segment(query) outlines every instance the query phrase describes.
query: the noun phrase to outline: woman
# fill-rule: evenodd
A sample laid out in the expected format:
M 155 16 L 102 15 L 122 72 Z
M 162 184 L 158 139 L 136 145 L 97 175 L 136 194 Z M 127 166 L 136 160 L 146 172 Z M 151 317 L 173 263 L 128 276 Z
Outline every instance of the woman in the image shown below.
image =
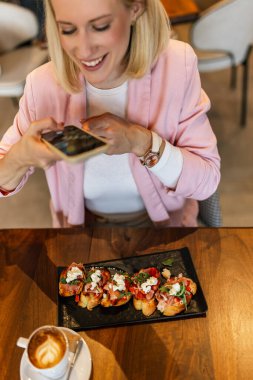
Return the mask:
M 36 167 L 45 168 L 52 201 L 53 226 L 79 225 L 87 221 L 87 214 L 92 215 L 97 221 L 136 226 L 146 225 L 151 221 L 157 226 L 195 226 L 197 222 L 197 201 L 209 197 L 216 189 L 220 179 L 220 162 L 215 138 L 206 115 L 211 103 L 201 88 L 196 56 L 190 46 L 179 41 L 169 40 L 168 19 L 159 0 L 75 0 L 46 0 L 46 28 L 51 61 L 37 69 L 28 76 L 25 91 L 20 103 L 20 108 L 13 125 L 6 133 L 0 145 L 0 183 L 2 196 L 13 194 L 19 190 Z M 70 165 L 62 161 L 45 146 L 40 138 L 42 131 L 60 129 L 69 124 L 80 125 L 80 119 L 86 120 L 83 127 L 108 140 L 109 146 L 107 153 L 95 157 L 82 164 Z

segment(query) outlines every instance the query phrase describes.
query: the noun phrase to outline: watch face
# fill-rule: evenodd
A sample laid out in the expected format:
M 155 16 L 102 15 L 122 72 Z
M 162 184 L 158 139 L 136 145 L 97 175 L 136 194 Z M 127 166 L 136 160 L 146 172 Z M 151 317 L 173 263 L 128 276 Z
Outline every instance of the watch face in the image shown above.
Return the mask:
M 157 164 L 159 160 L 159 153 L 150 152 L 147 156 L 146 158 L 145 156 L 145 161 L 142 163 L 146 166 L 150 168 Z

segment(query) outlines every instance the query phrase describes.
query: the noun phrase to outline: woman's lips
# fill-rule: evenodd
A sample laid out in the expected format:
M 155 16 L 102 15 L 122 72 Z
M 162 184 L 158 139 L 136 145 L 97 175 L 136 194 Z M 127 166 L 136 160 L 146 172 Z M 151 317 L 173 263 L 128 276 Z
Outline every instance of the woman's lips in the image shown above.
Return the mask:
M 106 53 L 105 55 L 99 58 L 92 60 L 88 61 L 82 60 L 80 61 L 82 65 L 86 71 L 94 71 L 100 69 L 104 62 L 107 55 Z

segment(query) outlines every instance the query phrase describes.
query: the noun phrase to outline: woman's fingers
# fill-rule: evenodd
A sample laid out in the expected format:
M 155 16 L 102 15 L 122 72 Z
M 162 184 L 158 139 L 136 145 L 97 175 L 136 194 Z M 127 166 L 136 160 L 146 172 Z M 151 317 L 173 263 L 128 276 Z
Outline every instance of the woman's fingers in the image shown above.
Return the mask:
M 103 137 L 107 140 L 109 146 L 106 153 L 110 155 L 114 154 L 133 153 L 140 155 L 147 150 L 149 146 L 151 137 L 150 132 L 144 128 L 138 125 L 129 123 L 129 122 L 115 115 L 109 113 L 105 113 L 105 114 L 95 117 L 89 119 L 85 121 L 82 125 L 83 129 L 91 132 L 98 136 Z
M 50 117 L 32 122 L 28 129 L 22 137 L 17 145 L 18 153 L 21 160 L 25 166 L 33 166 L 42 168 L 46 169 L 53 165 L 57 161 L 61 159 L 58 155 L 50 150 L 42 140 L 41 137 L 42 132 L 62 130 L 64 126 L 63 127 L 63 123 L 57 123 L 53 118 Z
M 31 135 L 36 136 L 34 135 L 40 136 L 42 132 L 44 132 L 54 130 L 61 130 L 64 128 L 64 124 L 63 122 L 57 123 L 53 118 L 50 117 L 42 119 L 32 122 L 26 133 L 27 135 Z
M 90 131 L 95 134 L 106 139 L 109 146 L 106 153 L 110 155 L 115 154 L 131 153 L 131 145 L 129 139 L 130 128 L 130 124 L 125 120 L 115 115 L 109 113 L 105 113 L 105 114 L 95 117 L 89 119 L 84 123 L 82 125 L 84 130 Z
M 109 113 L 105 113 L 105 114 L 100 115 L 89 119 L 82 123 L 82 128 L 85 130 L 90 131 L 95 134 L 101 137 L 103 137 L 109 140 L 113 139 L 115 135 L 115 134 L 122 133 L 122 132 L 128 125 L 128 123 L 124 120 L 117 116 Z
M 84 123 L 82 125 L 83 130 L 89 132 L 89 131 L 101 137 L 107 137 L 109 128 L 110 128 L 110 123 L 107 121 L 103 120 L 103 118 L 93 118 L 95 119 L 90 119 Z

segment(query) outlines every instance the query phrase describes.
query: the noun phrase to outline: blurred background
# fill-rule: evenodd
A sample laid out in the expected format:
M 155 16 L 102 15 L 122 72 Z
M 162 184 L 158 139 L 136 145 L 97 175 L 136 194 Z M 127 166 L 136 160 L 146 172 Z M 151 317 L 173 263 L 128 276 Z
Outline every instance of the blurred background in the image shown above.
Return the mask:
M 241 111 L 243 64 L 236 62 L 236 86 L 231 87 L 231 68 L 229 67 L 213 71 L 200 72 L 203 88 L 209 96 L 212 106 L 208 116 L 218 141 L 218 146 L 222 161 L 221 173 L 222 173 L 219 189 L 223 226 L 253 226 L 253 145 L 253 61 L 252 54 L 248 56 L 248 96 L 246 118 L 245 122 L 241 123 Z M 15 196 L 0 199 L 0 228 L 51 227 L 51 219 L 49 209 L 49 194 L 43 171 L 37 169 L 24 188 Z M 197 7 L 197 13 L 189 21 L 189 13 L 187 23 L 180 17 L 173 23 L 173 13 L 171 16 L 173 32 L 173 38 L 184 39 L 191 38 L 189 31 L 194 23 L 198 22 L 203 15 L 210 12 L 216 14 L 217 10 L 211 8 L 220 3 L 229 3 L 229 1 L 198 0 L 194 2 Z M 1 74 L 0 76 L 0 138 L 11 124 L 18 108 L 16 100 L 12 97 L 1 94 Z M 38 20 L 37 36 L 29 43 L 45 50 L 45 40 L 43 26 L 43 14 L 42 1 L 30 1 L 12 1 L 32 11 Z M 1 38 L 0 41 L 0 67 L 5 54 L 1 49 Z M 216 22 L 225 24 L 228 17 L 223 16 Z M 183 1 L 177 0 L 176 5 L 184 4 Z M 253 42 L 253 31 L 250 40 Z M 242 0 L 234 0 L 239 4 Z M 250 13 L 251 18 L 253 21 L 253 13 Z M 189 0 L 184 1 L 189 5 Z M 213 18 L 210 24 L 214 24 Z M 210 29 L 207 26 L 207 34 Z M 204 23 L 201 27 L 205 27 Z

